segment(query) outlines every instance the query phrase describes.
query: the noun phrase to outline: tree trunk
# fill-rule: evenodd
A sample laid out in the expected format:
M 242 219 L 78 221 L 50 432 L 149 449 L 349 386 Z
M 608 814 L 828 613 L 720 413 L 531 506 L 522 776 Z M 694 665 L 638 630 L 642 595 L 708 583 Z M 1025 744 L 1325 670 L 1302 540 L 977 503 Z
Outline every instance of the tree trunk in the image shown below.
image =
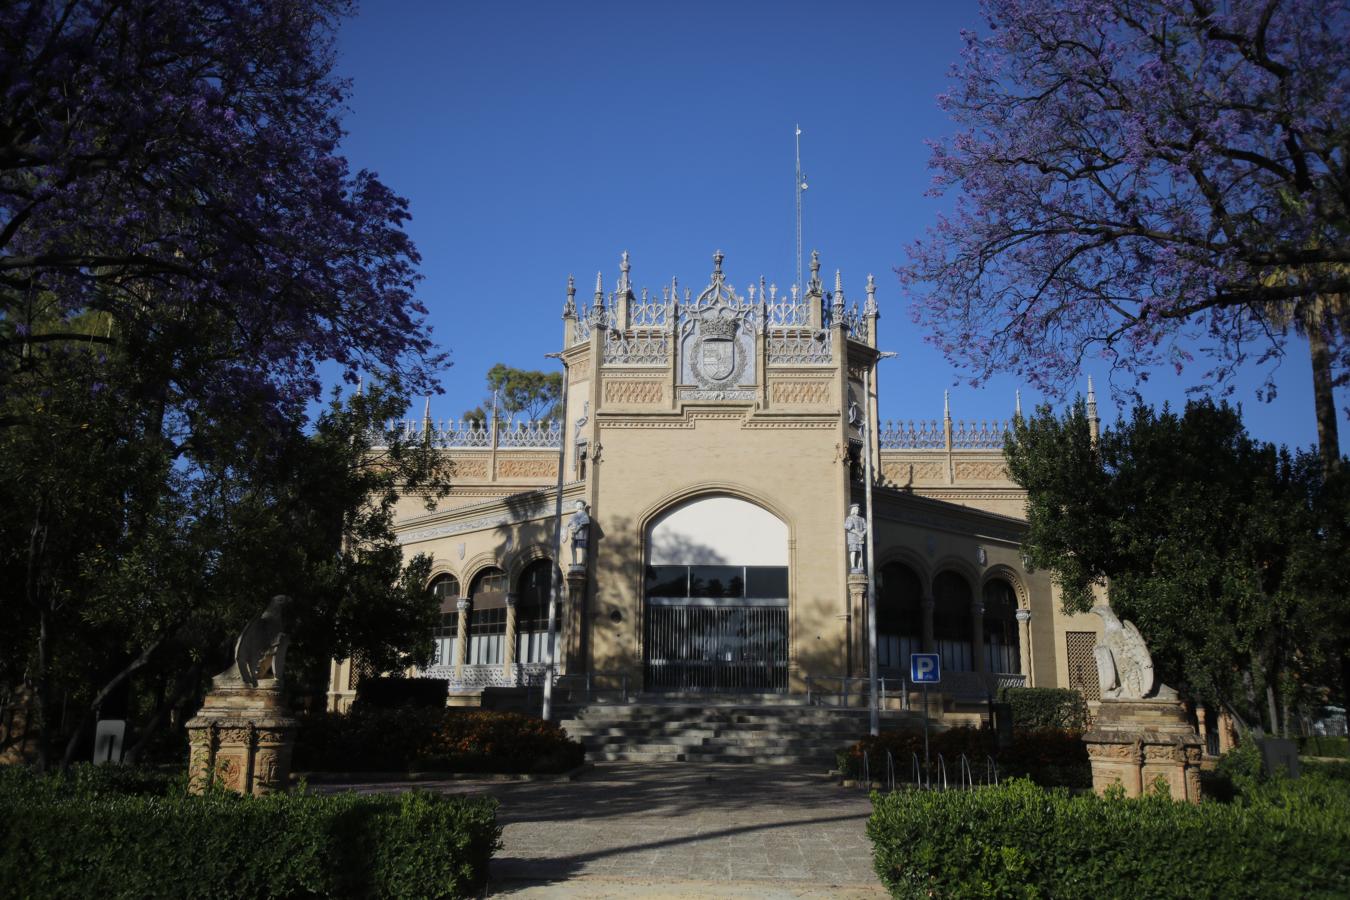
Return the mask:
M 1338 429 L 1338 416 L 1334 398 L 1332 362 L 1327 340 L 1324 304 L 1320 296 L 1313 299 L 1311 319 L 1304 324 L 1309 341 L 1313 380 L 1315 411 L 1317 426 L 1319 452 L 1325 474 L 1329 475 L 1338 467 L 1340 460 Z
M 165 642 L 163 637 L 143 649 L 139 655 L 104 686 L 85 710 L 67 742 L 61 765 L 63 770 L 69 767 L 73 760 L 80 736 L 89 724 L 91 718 L 96 715 L 103 700 L 133 674 L 148 663 L 153 652 Z
M 157 709 L 140 733 L 135 743 L 124 753 L 123 761 L 131 765 L 137 762 L 152 736 L 159 731 L 170 711 L 177 707 L 196 690 L 202 667 L 202 663 L 198 662 L 192 665 L 188 671 L 180 680 L 172 696 L 161 699 Z

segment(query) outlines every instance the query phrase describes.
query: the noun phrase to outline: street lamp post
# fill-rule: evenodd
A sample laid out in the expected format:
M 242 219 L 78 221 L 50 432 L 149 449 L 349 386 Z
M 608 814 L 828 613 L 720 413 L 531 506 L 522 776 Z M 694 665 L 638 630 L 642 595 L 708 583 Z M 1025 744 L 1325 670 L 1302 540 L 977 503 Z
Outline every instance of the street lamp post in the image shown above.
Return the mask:
M 865 462 L 865 498 L 867 525 L 866 538 L 867 596 L 869 683 L 869 733 L 874 736 L 879 734 L 879 709 L 876 613 L 876 581 L 874 567 L 874 543 L 875 523 L 873 510 L 872 491 L 874 465 L 872 448 L 874 423 L 871 414 L 872 406 L 871 373 L 873 366 L 864 367 L 864 396 L 863 430 Z M 879 352 L 876 360 L 896 357 L 895 352 Z
M 543 720 L 548 721 L 551 715 L 558 607 L 562 589 L 562 515 L 564 472 L 567 445 L 566 434 L 566 422 L 564 420 L 559 450 L 555 505 L 554 552 L 555 552 L 548 612 L 545 658 L 546 668 L 541 712 Z M 557 359 L 563 364 L 561 400 L 565 418 L 568 381 L 568 367 L 561 353 L 548 353 L 545 357 Z

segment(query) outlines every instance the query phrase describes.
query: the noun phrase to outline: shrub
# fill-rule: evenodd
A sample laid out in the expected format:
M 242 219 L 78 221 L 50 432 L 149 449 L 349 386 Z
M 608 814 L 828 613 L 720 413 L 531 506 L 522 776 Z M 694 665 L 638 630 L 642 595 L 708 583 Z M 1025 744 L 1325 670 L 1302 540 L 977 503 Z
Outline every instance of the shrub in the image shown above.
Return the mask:
M 1020 778 L 1000 786 L 972 791 L 906 791 L 874 796 L 874 811 L 867 826 L 878 874 L 895 897 L 1070 897 L 1100 895 L 1152 897 L 1226 896 L 1277 897 L 1344 897 L 1350 890 L 1350 791 L 1328 791 L 1323 784 L 1288 782 L 1278 796 L 1254 798 L 1246 804 L 1180 803 L 1159 794 L 1129 801 L 1118 793 L 1105 798 L 1089 793 L 1071 796 L 1064 790 L 1048 791 Z
M 555 773 L 572 769 L 584 762 L 584 748 L 556 724 L 525 714 L 466 709 L 411 709 L 389 710 L 355 708 L 347 714 L 325 713 L 303 717 L 293 765 L 300 770 L 335 771 L 401 771 L 416 770 L 466 772 Z
M 1350 737 L 1342 736 L 1333 737 L 1329 736 L 1312 735 L 1298 738 L 1299 754 L 1308 756 L 1350 758 Z
M 1074 689 L 1031 687 L 1007 687 L 1000 690 L 1000 699 L 1010 705 L 1014 728 L 1049 728 L 1081 732 L 1087 728 L 1088 711 L 1086 703 L 1081 692 Z
M 1014 733 L 1012 746 L 997 749 L 990 729 L 962 726 L 929 733 L 929 757 L 935 767 L 940 753 L 946 765 L 949 781 L 959 779 L 959 758 L 964 754 L 976 775 L 976 780 L 982 780 L 987 761 L 992 758 L 998 766 L 999 777 L 1026 776 L 1045 786 L 1091 787 L 1091 774 L 1086 748 L 1079 732 L 1048 728 L 1018 730 Z M 892 754 L 898 781 L 912 781 L 915 756 L 923 765 L 923 733 L 915 731 L 887 731 L 875 736 L 866 736 L 838 756 L 839 769 L 848 777 L 861 777 L 863 755 L 868 755 L 868 771 L 874 779 L 880 779 L 885 771 L 887 750 Z
M 472 897 L 485 881 L 490 856 L 500 845 L 494 799 L 439 796 L 414 791 L 395 797 L 293 793 L 254 798 L 222 793 L 194 796 L 115 795 L 102 786 L 95 789 L 12 770 L 0 772 L 0 880 L 8 895 L 38 898 L 94 895 L 132 898 L 150 896 L 226 898 L 299 896 Z
M 445 708 L 448 692 L 448 683 L 445 679 L 395 676 L 364 677 L 358 683 L 354 705 L 361 708 L 400 709 L 409 707 L 435 709 Z

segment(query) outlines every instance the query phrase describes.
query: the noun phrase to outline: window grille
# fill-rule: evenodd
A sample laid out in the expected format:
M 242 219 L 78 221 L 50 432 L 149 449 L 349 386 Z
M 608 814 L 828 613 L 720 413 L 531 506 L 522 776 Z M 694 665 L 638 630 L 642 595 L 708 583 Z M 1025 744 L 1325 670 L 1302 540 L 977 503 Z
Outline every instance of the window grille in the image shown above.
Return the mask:
M 1069 683 L 1070 688 L 1079 690 L 1087 700 L 1099 700 L 1101 695 L 1094 650 L 1098 636 L 1093 632 L 1067 632 L 1066 637 Z

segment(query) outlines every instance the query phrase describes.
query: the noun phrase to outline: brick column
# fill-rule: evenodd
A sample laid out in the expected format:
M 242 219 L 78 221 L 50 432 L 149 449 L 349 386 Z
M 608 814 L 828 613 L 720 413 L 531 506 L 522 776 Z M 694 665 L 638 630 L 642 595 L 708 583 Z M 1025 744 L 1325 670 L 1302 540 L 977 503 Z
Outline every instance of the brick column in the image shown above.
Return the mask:
M 1029 609 L 1020 608 L 1015 611 L 1015 616 L 1018 623 L 1019 643 L 1019 660 L 1022 673 L 1026 676 L 1026 686 L 1032 686 L 1032 659 L 1030 641 L 1030 622 L 1032 614 Z
M 974 670 L 979 673 L 986 673 L 988 669 L 988 660 L 984 645 L 984 627 L 983 623 L 984 607 L 984 601 L 978 598 L 972 601 L 970 608 L 972 620 L 971 636 L 974 661 Z
M 935 652 L 934 620 L 935 599 L 931 596 L 925 596 L 921 602 L 922 620 L 922 643 L 924 652 Z
M 505 640 L 506 644 L 504 656 L 503 672 L 506 677 L 510 678 L 513 672 L 517 654 L 517 596 L 513 593 L 508 593 L 506 597 L 506 605 L 507 611 Z
M 460 598 L 456 604 L 458 616 L 457 625 L 457 638 L 455 646 L 455 676 L 458 681 L 462 679 L 462 671 L 466 661 L 467 655 L 469 620 L 468 612 L 470 607 L 470 602 L 468 598 Z

